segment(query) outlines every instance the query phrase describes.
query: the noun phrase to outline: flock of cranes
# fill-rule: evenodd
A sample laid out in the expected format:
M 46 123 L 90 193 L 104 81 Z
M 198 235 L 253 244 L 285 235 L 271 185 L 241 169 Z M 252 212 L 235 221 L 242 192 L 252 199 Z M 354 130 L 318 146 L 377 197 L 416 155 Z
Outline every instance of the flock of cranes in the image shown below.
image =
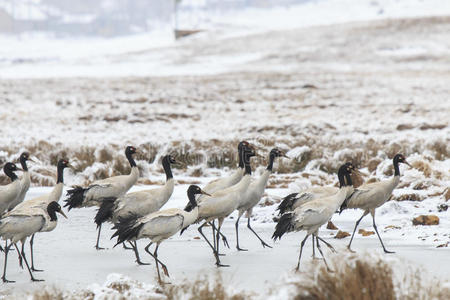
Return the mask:
M 251 160 L 256 154 L 254 146 L 244 140 L 238 144 L 239 168 L 230 175 L 210 182 L 202 189 L 196 185 L 190 185 L 187 191 L 188 203 L 184 209 L 173 208 L 160 210 L 168 201 L 173 193 L 175 184 L 170 165 L 178 163 L 173 156 L 167 155 L 163 157 L 162 163 L 166 176 L 166 183 L 161 187 L 153 189 L 127 193 L 138 180 L 139 172 L 133 156 L 138 150 L 130 145 L 124 151 L 131 168 L 130 174 L 112 177 L 96 181 L 86 187 L 76 186 L 68 190 L 64 206 L 70 209 L 94 206 L 99 207 L 95 219 L 98 231 L 95 249 L 104 249 L 99 246 L 102 223 L 107 222 L 112 223 L 114 232 L 112 238 L 117 237 L 116 246 L 120 244 L 125 248 L 134 250 L 137 264 L 145 264 L 140 259 L 136 240 L 149 238 L 150 242 L 144 249 L 155 261 L 159 281 L 161 281 L 160 265 L 165 276 L 169 276 L 168 268 L 158 257 L 158 248 L 163 241 L 178 233 L 182 234 L 190 225 L 199 224 L 197 230 L 212 250 L 216 266 L 221 267 L 229 266 L 221 262 L 220 240 L 229 248 L 228 240 L 221 231 L 224 220 L 237 209 L 238 217 L 235 224 L 236 236 L 236 249 L 240 251 L 248 251 L 239 245 L 239 221 L 243 214 L 247 214 L 247 227 L 259 240 L 263 247 L 271 247 L 253 229 L 250 224 L 253 209 L 261 199 L 273 168 L 273 164 L 276 158 L 287 157 L 284 152 L 276 148 L 270 150 L 267 168 L 259 178 L 252 178 Z M 350 163 L 344 163 L 338 170 L 339 187 L 316 187 L 286 196 L 277 208 L 281 216 L 277 224 L 272 238 L 276 240 L 281 238 L 286 232 L 306 230 L 306 235 L 301 243 L 297 269 L 299 269 L 302 251 L 308 237 L 312 236 L 313 254 L 315 244 L 323 259 L 326 267 L 330 270 L 320 246 L 322 242 L 334 252 L 334 247 L 319 236 L 319 228 L 330 220 L 335 212 L 348 208 L 359 208 L 364 210 L 362 217 L 357 221 L 348 247 L 349 251 L 356 230 L 362 218 L 371 212 L 374 227 L 384 251 L 388 253 L 378 232 L 375 221 L 375 209 L 387 201 L 393 190 L 399 184 L 399 163 L 404 163 L 409 165 L 403 155 L 397 154 L 393 160 L 395 172 L 393 178 L 375 183 L 365 184 L 357 188 L 352 185 L 351 174 L 360 172 Z M 58 203 L 62 195 L 64 182 L 63 170 L 70 166 L 67 159 L 59 159 L 57 166 L 57 182 L 51 193 L 23 202 L 30 185 L 30 176 L 27 166 L 30 156 L 26 151 L 19 158 L 22 169 L 18 168 L 14 163 L 7 162 L 3 168 L 5 174 L 11 179 L 11 183 L 0 187 L 0 235 L 5 241 L 5 246 L 1 249 L 4 253 L 3 282 L 11 282 L 6 277 L 8 253 L 13 245 L 18 254 L 20 267 L 24 261 L 32 281 L 39 281 L 32 273 L 40 271 L 34 267 L 33 246 L 35 233 L 52 231 L 57 226 L 57 213 L 66 216 Z M 30 237 L 31 267 L 25 255 L 25 240 Z M 208 239 L 202 230 L 208 225 L 212 228 L 212 240 Z M 24 175 L 19 179 L 15 172 L 22 171 Z M 153 254 L 149 249 L 155 243 Z M 16 244 L 21 241 L 21 250 Z

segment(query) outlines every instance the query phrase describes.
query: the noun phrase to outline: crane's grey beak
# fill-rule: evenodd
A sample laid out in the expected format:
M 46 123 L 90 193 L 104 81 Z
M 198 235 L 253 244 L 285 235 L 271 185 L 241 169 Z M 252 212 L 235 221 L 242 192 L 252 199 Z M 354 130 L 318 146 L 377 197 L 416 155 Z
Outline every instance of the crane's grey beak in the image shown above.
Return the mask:
M 286 158 L 290 158 L 285 154 L 287 153 L 285 153 L 281 151 L 280 150 L 281 155 L 279 156 Z
M 15 171 L 23 171 L 21 172 L 25 171 L 21 168 L 18 168 L 18 166 Z
M 201 194 L 207 195 L 208 196 L 212 196 L 210 194 L 205 192 L 206 191 L 201 190 Z
M 60 209 L 58 212 L 59 213 L 67 219 L 67 217 L 64 212 Z
M 405 160 L 403 162 L 407 165 L 412 168 L 415 168 Z

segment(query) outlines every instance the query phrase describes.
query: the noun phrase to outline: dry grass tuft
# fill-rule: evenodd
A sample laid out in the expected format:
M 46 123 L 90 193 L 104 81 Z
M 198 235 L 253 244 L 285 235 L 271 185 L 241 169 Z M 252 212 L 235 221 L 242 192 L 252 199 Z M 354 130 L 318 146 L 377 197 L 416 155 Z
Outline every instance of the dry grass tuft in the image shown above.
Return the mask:
M 422 172 L 426 177 L 430 177 L 432 173 L 432 169 L 428 163 L 424 161 L 414 161 L 412 164 L 412 166 Z
M 416 193 L 411 193 L 413 194 L 403 194 L 396 197 L 392 197 L 392 200 L 397 201 L 422 201 L 424 198 L 420 195 Z
M 41 290 L 37 290 L 29 299 L 31 298 L 33 300 L 61 300 L 66 299 L 68 298 L 64 297 L 63 293 L 61 290 L 55 289 L 51 289 L 45 288 Z
M 320 268 L 317 274 L 310 274 L 307 281 L 301 281 L 294 283 L 299 293 L 293 298 L 297 300 L 317 300 L 350 299 L 370 300 L 374 299 L 379 300 L 393 300 L 397 299 L 396 297 L 393 279 L 393 272 L 389 265 L 385 262 L 380 260 L 375 263 L 360 259 L 346 263 L 334 273 L 327 272 L 325 268 Z
M 372 300 L 389 300 L 402 299 L 406 300 L 445 299 L 449 299 L 450 294 L 450 290 L 440 287 L 439 281 L 434 278 L 428 281 L 419 270 L 416 271 L 406 270 L 405 275 L 394 274 L 395 267 L 390 263 L 379 258 L 356 256 L 350 256 L 345 259 L 340 258 L 333 261 L 335 272 L 331 273 L 326 270 L 323 266 L 312 272 L 305 273 L 306 278 L 302 277 L 292 283 L 296 290 L 296 294 L 292 299 L 301 300 L 332 300 L 349 299 Z
M 244 294 L 232 295 L 226 290 L 221 277 L 219 273 L 212 282 L 206 277 L 202 279 L 198 279 L 193 282 L 186 282 L 182 284 L 178 285 L 164 285 L 163 288 L 164 289 L 163 293 L 167 298 L 169 300 L 185 299 L 206 300 L 241 300 L 248 299 L 248 296 Z

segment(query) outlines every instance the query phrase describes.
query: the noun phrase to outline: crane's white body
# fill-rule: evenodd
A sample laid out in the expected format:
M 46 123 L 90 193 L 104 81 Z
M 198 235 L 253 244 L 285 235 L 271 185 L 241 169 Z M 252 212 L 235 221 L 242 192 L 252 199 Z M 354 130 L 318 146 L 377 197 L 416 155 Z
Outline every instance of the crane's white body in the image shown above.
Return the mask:
M 6 185 L 0 186 L 0 215 L 4 212 L 9 208 L 12 203 L 14 203 L 19 196 L 21 191 L 21 184 L 19 179 L 17 179 L 12 182 L 11 183 Z
M 351 186 L 344 186 L 335 194 L 330 196 L 318 198 L 304 204 L 293 211 L 294 216 L 293 220 L 294 230 L 298 231 L 303 230 L 307 231 L 308 235 L 315 233 L 316 234 L 319 228 L 330 220 L 335 212 L 340 207 L 347 197 L 347 195 L 353 192 L 354 188 Z
M 240 216 L 247 211 L 247 216 L 249 217 L 251 216 L 253 207 L 259 202 L 263 194 L 271 173 L 271 171 L 266 169 L 261 176 L 257 179 L 252 181 L 241 198 L 238 204 L 237 210 L 239 211 L 239 216 Z
M 166 181 L 165 185 L 159 188 L 152 189 L 134 192 L 126 194 L 118 198 L 115 202 L 112 221 L 113 223 L 117 222 L 119 217 L 126 217 L 132 214 L 140 216 L 144 216 L 157 211 L 168 201 L 173 193 L 175 182 L 173 178 L 171 178 Z
M 398 185 L 400 180 L 400 176 L 398 175 L 387 180 L 371 183 L 365 184 L 358 187 L 347 201 L 347 208 L 357 208 L 374 213 L 374 210 L 384 204 L 388 200 L 396 186 Z
M 308 202 L 321 198 L 327 197 L 335 194 L 339 191 L 339 187 L 329 186 L 325 186 L 321 187 L 312 187 L 298 193 L 298 194 L 295 198 L 292 208 L 292 210 L 294 210 L 299 207 Z
M 199 210 L 196 206 L 192 211 L 188 212 L 184 210 L 176 208 L 173 208 L 155 212 L 141 218 L 136 222 L 136 226 L 140 224 L 144 224 L 139 233 L 137 239 L 148 238 L 154 242 L 159 244 L 164 240 L 172 236 L 184 228 L 188 226 L 197 220 Z
M 199 208 L 199 220 L 206 220 L 206 222 L 212 221 L 217 218 L 224 218 L 231 214 L 238 206 L 241 200 L 250 184 L 251 180 L 251 175 L 246 173 L 238 183 L 232 186 L 225 189 L 220 190 L 214 193 L 210 196 L 204 195 L 201 197 L 202 201 L 198 204 Z
M 18 195 L 15 200 L 11 202 L 7 210 L 11 210 L 19 204 L 22 203 L 29 188 L 31 183 L 31 179 L 29 171 L 24 171 L 22 176 L 20 180 L 20 191 Z
M 58 202 L 62 195 L 64 184 L 62 183 L 57 183 L 51 192 L 47 194 L 37 197 L 21 203 L 12 210 L 4 216 L 13 216 L 17 215 L 24 216 L 32 216 L 40 213 L 44 210 L 46 217 L 48 214 L 46 211 L 48 205 L 52 202 Z M 51 221 L 47 218 L 42 228 L 37 231 L 44 232 L 52 231 L 56 227 L 57 223 L 56 221 Z
M 96 181 L 87 187 L 84 195 L 84 199 L 81 206 L 84 207 L 99 206 L 101 203 L 101 199 L 112 197 L 120 197 L 124 195 L 137 181 L 139 177 L 139 171 L 137 166 L 131 168 L 131 171 L 129 175 L 121 175 L 108 178 Z
M 14 211 L 9 212 L 7 216 L 3 217 L 0 221 L 0 235 L 3 239 L 7 240 L 11 240 L 12 243 L 16 243 L 20 241 L 24 242 L 26 238 L 32 235 L 37 232 L 41 231 L 46 228 L 55 228 L 58 221 L 51 221 L 47 211 L 39 207 L 34 207 L 29 209 L 26 211 Z
M 14 213 L 12 212 L 17 211 L 24 213 L 27 209 L 31 210 L 34 208 L 40 208 L 45 209 L 48 205 L 49 204 L 54 201 L 57 202 L 59 201 L 62 195 L 64 184 L 62 183 L 57 183 L 53 189 L 49 194 L 42 195 L 29 200 L 23 202 L 16 206 L 10 213 Z
M 236 184 L 241 180 L 244 175 L 245 170 L 243 169 L 245 168 L 237 168 L 232 175 L 227 177 L 216 179 L 208 183 L 202 190 L 209 194 L 212 194 L 216 192 L 227 188 L 232 186 Z

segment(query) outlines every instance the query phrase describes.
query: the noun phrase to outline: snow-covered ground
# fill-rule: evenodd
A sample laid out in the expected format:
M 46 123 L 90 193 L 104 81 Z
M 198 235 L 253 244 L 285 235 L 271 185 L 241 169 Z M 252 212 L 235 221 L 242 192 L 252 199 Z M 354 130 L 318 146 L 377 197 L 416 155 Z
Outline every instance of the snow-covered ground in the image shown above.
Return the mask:
M 351 159 L 365 174 L 364 180 L 381 180 L 392 175 L 392 156 L 401 151 L 415 168 L 401 167 L 402 181 L 394 192 L 393 199 L 377 210 L 377 222 L 388 248 L 398 253 L 389 256 L 426 269 L 448 281 L 449 247 L 436 247 L 449 242 L 450 211 L 439 211 L 438 206 L 447 202 L 450 195 L 450 9 L 445 1 L 329 1 L 310 1 L 300 6 L 270 10 L 255 10 L 221 16 L 223 22 L 200 34 L 176 42 L 164 32 L 109 39 L 53 39 L 43 35 L 24 35 L 20 39 L 0 36 L 0 162 L 15 160 L 21 151 L 28 150 L 37 159 L 30 167 L 33 184 L 27 199 L 48 191 L 54 183 L 55 160 L 66 156 L 76 168 L 65 171 L 65 185 L 84 184 L 102 177 L 128 172 L 122 150 L 128 143 L 136 146 L 144 153 L 137 157 L 142 176 L 135 190 L 164 182 L 159 158 L 165 153 L 175 153 L 188 167 L 174 169 L 174 174 L 179 183 L 166 207 L 183 207 L 187 201 L 185 193 L 188 183 L 203 184 L 216 177 L 227 175 L 236 164 L 236 145 L 239 140 L 248 139 L 264 157 L 274 145 L 286 150 L 291 159 L 282 159 L 276 163 L 267 193 L 254 211 L 253 226 L 268 241 L 273 231 L 276 204 L 283 195 L 312 186 L 336 184 L 335 170 L 340 163 Z M 0 297 L 49 285 L 65 289 L 102 289 L 101 283 L 116 280 L 119 273 L 148 284 L 151 293 L 155 282 L 155 266 L 135 266 L 133 254 L 118 247 L 112 250 L 111 231 L 105 228 L 101 243 L 110 249 L 98 252 L 93 247 L 95 240 L 94 208 L 70 211 L 68 220 L 62 219 L 55 231 L 36 236 L 36 262 L 47 271 L 35 276 L 48 281 L 30 285 L 25 271 L 18 269 L 16 259 L 11 256 L 8 274 L 17 284 L 1 286 Z M 223 225 L 232 247 L 222 260 L 232 267 L 219 270 L 227 284 L 250 291 L 272 288 L 281 276 L 288 277 L 295 264 L 302 233 L 288 235 L 270 249 L 263 249 L 243 223 L 241 227 L 242 244 L 250 252 L 240 253 L 234 250 L 234 215 Z M 174 283 L 216 272 L 211 253 L 193 227 L 182 236 L 175 236 L 161 246 L 160 258 L 166 261 Z M 353 247 L 361 253 L 381 252 L 376 236 L 363 237 L 357 234 Z M 333 222 L 342 230 L 350 232 L 361 211 L 348 210 L 333 217 Z M 437 226 L 412 226 L 412 218 L 422 214 L 435 214 L 441 219 Z M 348 239 L 334 240 L 335 231 L 323 229 L 321 234 L 344 254 Z M 257 158 L 253 166 L 257 177 L 263 169 L 266 159 Z M 368 217 L 361 224 L 361 228 L 372 231 Z M 310 264 L 309 246 L 304 259 Z

